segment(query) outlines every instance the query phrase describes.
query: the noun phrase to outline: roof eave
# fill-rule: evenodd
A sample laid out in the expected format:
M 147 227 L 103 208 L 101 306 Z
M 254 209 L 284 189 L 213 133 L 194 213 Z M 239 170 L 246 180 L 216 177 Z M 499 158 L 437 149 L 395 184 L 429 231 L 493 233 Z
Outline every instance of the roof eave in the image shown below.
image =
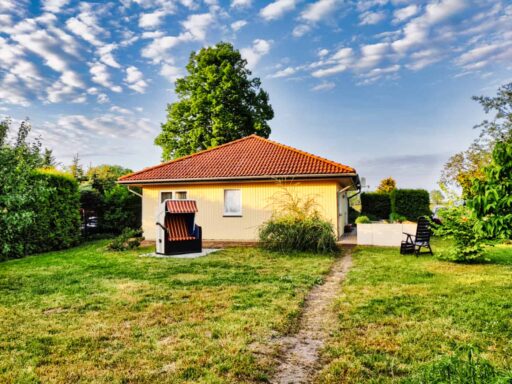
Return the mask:
M 232 182 L 239 181 L 277 181 L 285 179 L 285 180 L 310 179 L 325 179 L 348 178 L 358 178 L 358 173 L 338 173 L 336 174 L 308 174 L 286 175 L 276 175 L 254 176 L 221 177 L 219 178 L 195 178 L 173 179 L 160 179 L 138 180 L 118 180 L 118 184 L 133 185 L 153 185 L 187 183 L 197 183 L 201 182 L 206 183 Z

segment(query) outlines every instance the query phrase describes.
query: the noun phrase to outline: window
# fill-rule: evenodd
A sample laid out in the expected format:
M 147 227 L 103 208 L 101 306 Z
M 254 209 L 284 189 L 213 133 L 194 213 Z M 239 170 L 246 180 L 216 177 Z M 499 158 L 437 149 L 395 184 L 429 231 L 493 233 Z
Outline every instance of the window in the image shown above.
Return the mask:
M 224 216 L 241 216 L 242 214 L 241 194 L 241 190 L 237 189 L 225 189 L 224 192 Z
M 185 191 L 176 191 L 175 194 L 175 199 L 179 200 L 183 200 L 187 199 L 187 192 Z
M 183 200 L 187 199 L 188 196 L 187 191 L 164 191 L 166 192 L 161 192 L 161 201 L 162 203 L 166 200 L 170 199 Z
M 172 199 L 173 197 L 173 193 L 171 192 L 161 192 L 161 200 L 162 204 L 165 200 Z

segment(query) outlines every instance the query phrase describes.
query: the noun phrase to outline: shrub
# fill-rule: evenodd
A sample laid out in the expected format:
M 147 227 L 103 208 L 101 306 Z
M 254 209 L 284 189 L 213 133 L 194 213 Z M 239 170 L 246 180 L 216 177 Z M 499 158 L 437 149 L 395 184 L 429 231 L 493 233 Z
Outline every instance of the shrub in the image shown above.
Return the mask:
M 371 219 L 364 215 L 360 215 L 355 221 L 356 224 L 364 224 L 371 223 Z
M 33 160 L 19 155 L 17 151 L 6 147 L 0 147 L 0 260 L 19 257 L 28 254 L 31 243 L 27 236 L 32 228 L 36 214 L 35 207 L 44 206 L 49 190 L 41 180 L 34 180 L 33 173 Z
M 103 231 L 114 234 L 120 234 L 123 228 L 128 227 L 126 228 L 136 229 L 141 227 L 141 198 L 128 191 L 128 189 L 124 186 L 118 185 L 113 188 L 105 191 L 103 201 L 103 211 L 100 223 Z
M 405 216 L 404 216 L 394 212 L 390 214 L 389 221 L 393 223 L 401 223 L 408 220 L 407 219 Z
M 369 192 L 361 194 L 361 203 L 362 207 L 361 212 L 362 215 L 370 216 L 374 216 L 378 219 L 387 219 L 391 212 L 391 206 L 390 195 L 385 193 L 372 193 Z
M 428 191 L 420 189 L 398 189 L 391 192 L 391 212 L 404 216 L 409 220 L 415 221 L 422 216 L 431 216 L 429 195 Z
M 308 251 L 322 253 L 332 253 L 338 251 L 333 227 L 331 223 L 327 222 L 316 216 L 301 218 L 289 215 L 285 216 L 272 218 L 261 227 L 259 233 L 259 237 L 263 247 L 267 249 L 281 252 L 298 251 Z
M 478 221 L 473 212 L 466 207 L 454 207 L 454 208 L 443 210 L 440 214 L 442 224 L 434 226 L 434 234 L 454 239 L 455 247 L 441 254 L 441 258 L 447 259 L 452 261 L 461 262 L 472 262 L 477 261 L 483 257 L 487 243 L 482 232 L 478 230 L 476 225 Z
M 132 249 L 139 247 L 143 239 L 142 234 L 142 230 L 136 230 L 129 228 L 124 228 L 119 236 L 112 240 L 107 246 L 108 250 L 119 251 L 124 251 Z
M 359 217 L 360 213 L 360 212 L 355 209 L 354 208 L 349 206 L 348 211 L 348 217 L 349 223 L 354 223 L 357 218 Z
M 274 197 L 274 205 L 276 209 L 272 218 L 261 226 L 259 230 L 259 237 L 263 248 L 282 252 L 301 251 L 308 251 L 322 253 L 332 253 L 337 251 L 336 238 L 332 224 L 322 219 L 316 208 L 316 204 L 313 197 L 305 198 L 291 192 L 284 186 L 281 193 Z

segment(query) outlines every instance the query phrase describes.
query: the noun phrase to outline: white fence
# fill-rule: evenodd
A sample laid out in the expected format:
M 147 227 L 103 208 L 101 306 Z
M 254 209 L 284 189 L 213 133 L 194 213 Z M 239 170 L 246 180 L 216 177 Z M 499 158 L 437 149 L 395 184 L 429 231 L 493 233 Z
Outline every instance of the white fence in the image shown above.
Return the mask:
M 414 235 L 416 232 L 417 223 L 411 223 L 403 224 L 399 223 L 395 224 L 379 223 L 373 223 L 369 224 L 357 224 L 357 245 L 364 245 L 387 246 L 400 246 L 402 240 L 405 240 L 406 237 L 403 232 Z

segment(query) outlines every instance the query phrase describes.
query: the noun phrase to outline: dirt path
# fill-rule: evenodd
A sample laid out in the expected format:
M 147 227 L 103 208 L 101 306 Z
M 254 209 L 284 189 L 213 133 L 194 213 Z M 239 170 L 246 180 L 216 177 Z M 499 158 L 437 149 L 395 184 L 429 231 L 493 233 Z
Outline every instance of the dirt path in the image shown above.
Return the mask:
M 352 263 L 351 250 L 347 250 L 344 256 L 335 262 L 325 280 L 324 284 L 314 287 L 307 297 L 302 315 L 300 320 L 298 332 L 294 335 L 280 338 L 277 342 L 284 352 L 279 366 L 271 382 L 275 384 L 308 383 L 313 379 L 317 366 L 319 355 L 319 351 L 333 326 L 336 320 L 336 316 L 332 309 L 332 304 L 340 288 L 340 284 L 344 279 Z

